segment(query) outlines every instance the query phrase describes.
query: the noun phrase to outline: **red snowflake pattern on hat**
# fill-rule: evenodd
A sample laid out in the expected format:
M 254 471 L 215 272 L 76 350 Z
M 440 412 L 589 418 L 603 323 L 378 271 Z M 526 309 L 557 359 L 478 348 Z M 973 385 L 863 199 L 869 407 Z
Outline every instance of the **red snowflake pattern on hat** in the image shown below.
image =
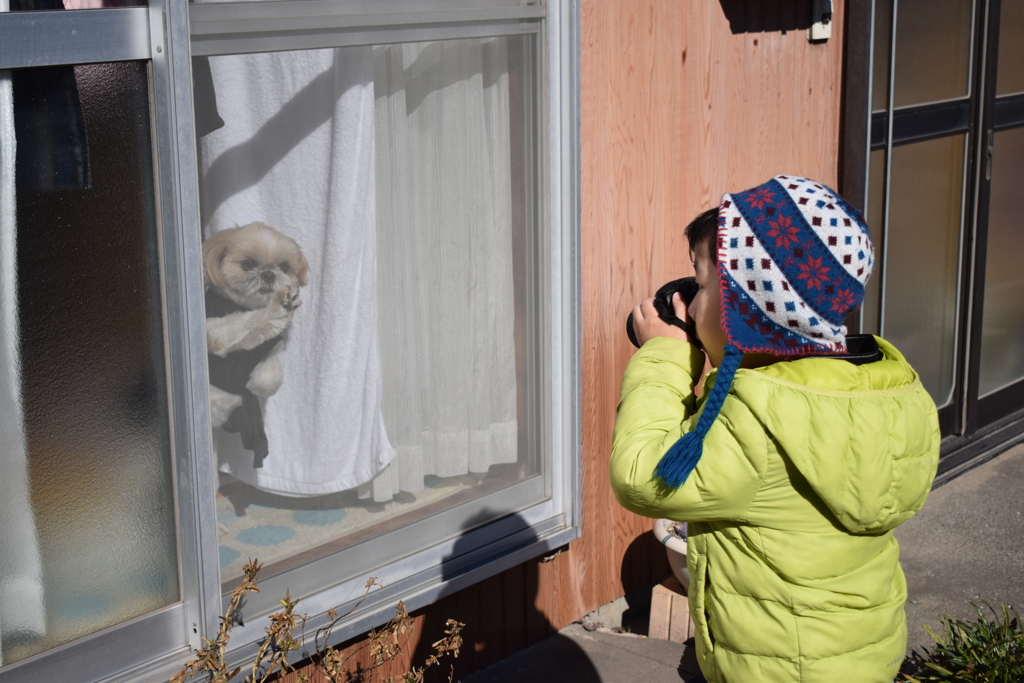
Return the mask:
M 857 296 L 852 290 L 846 289 L 841 289 L 836 292 L 832 300 L 831 311 L 847 311 L 858 304 Z
M 816 258 L 808 256 L 807 262 L 797 264 L 800 272 L 797 276 L 798 279 L 807 280 L 807 286 L 816 289 L 820 289 L 823 282 L 830 281 L 829 274 L 829 267 L 823 264 L 823 257 Z
M 776 248 L 789 249 L 791 244 L 796 243 L 799 232 L 799 228 L 792 223 L 792 219 L 788 217 L 781 217 L 776 221 L 769 221 L 769 225 L 772 229 L 767 233 L 769 237 L 774 237 L 776 241 Z
M 773 204 L 775 195 L 769 188 L 761 187 L 754 191 L 748 201 L 752 207 L 760 209 L 764 207 L 767 204 Z
M 778 176 L 762 185 L 740 193 L 724 195 L 720 204 L 717 240 L 723 328 L 730 343 L 744 352 L 766 351 L 780 355 L 795 355 L 812 351 L 842 352 L 847 332 L 843 322 L 846 313 L 861 303 L 864 285 L 872 266 L 872 250 L 862 215 L 825 185 L 796 176 Z

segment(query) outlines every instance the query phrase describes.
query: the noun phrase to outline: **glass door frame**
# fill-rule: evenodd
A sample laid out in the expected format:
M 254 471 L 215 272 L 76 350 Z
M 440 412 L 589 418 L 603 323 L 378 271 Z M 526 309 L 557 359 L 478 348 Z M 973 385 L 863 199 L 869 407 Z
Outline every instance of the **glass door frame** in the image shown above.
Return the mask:
M 943 439 L 937 485 L 1024 440 L 1024 381 L 1018 381 L 983 398 L 978 397 L 990 184 L 984 173 L 990 157 L 990 134 L 1024 125 L 1024 94 L 995 97 L 1000 0 L 974 0 L 971 43 L 970 86 L 966 97 L 919 106 L 893 109 L 891 87 L 894 75 L 896 20 L 900 0 L 892 0 L 891 35 L 876 36 L 876 11 L 886 11 L 882 2 L 848 3 L 844 52 L 844 95 L 840 163 L 840 192 L 858 207 L 868 207 L 870 154 L 873 149 L 889 149 L 898 144 L 964 133 L 967 138 L 960 252 L 960 264 L 953 402 L 939 410 Z M 873 49 L 877 39 L 889 42 L 889 72 L 887 83 L 873 84 Z M 872 91 L 877 86 L 890 88 L 886 112 L 872 112 Z M 860 315 L 853 315 L 848 322 L 852 330 L 866 327 Z
M 969 434 L 1004 420 L 1024 408 L 1024 379 L 1020 379 L 985 396 L 980 396 L 981 339 L 983 322 L 991 190 L 991 166 L 993 162 L 993 146 L 995 133 L 1024 126 L 1024 94 L 1014 94 L 997 97 L 996 90 L 1000 32 L 1000 17 L 1002 0 L 989 0 L 985 42 L 984 88 L 981 98 L 982 116 L 978 147 L 976 153 L 977 179 L 977 202 L 975 243 L 976 259 L 972 290 L 972 315 L 966 379 L 967 384 L 966 433 Z

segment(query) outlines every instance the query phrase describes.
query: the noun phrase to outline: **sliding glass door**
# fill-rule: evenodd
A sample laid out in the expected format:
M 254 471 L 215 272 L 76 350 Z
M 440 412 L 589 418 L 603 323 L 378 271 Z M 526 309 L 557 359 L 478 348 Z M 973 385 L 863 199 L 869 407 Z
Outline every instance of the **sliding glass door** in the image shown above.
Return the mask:
M 1024 209 L 1024 2 L 994 2 L 990 12 L 988 30 L 990 67 L 987 77 L 979 152 L 978 252 L 975 305 L 978 309 L 971 330 L 973 343 L 970 359 L 968 428 L 976 428 L 1005 417 L 1024 406 L 1024 270 L 1020 267 L 1024 252 L 1024 224 L 1020 218 Z
M 876 0 L 870 7 L 851 9 L 850 45 L 862 47 L 868 59 L 848 82 L 848 95 L 856 97 L 869 114 L 858 118 L 855 106 L 847 110 L 849 126 L 860 122 L 868 144 L 858 149 L 857 134 L 847 135 L 846 147 L 854 162 L 845 165 L 844 189 L 864 205 L 881 263 L 870 286 L 859 322 L 864 331 L 878 333 L 894 342 L 907 356 L 937 404 L 947 453 L 1010 421 L 1024 408 L 1024 297 L 1024 268 L 1024 225 L 1019 219 L 1024 207 L 1024 4 L 997 0 Z

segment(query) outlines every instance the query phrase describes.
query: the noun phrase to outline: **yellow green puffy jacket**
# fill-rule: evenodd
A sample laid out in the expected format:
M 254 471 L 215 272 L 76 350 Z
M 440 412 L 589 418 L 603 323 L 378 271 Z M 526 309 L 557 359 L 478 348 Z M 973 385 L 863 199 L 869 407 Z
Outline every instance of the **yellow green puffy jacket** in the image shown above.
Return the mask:
M 669 337 L 649 340 L 631 359 L 624 373 L 609 472 L 616 497 L 623 506 L 642 515 L 688 522 L 689 605 L 696 628 L 696 651 L 701 670 L 710 683 L 800 682 L 889 683 L 895 678 L 906 649 L 905 583 L 892 530 L 922 508 L 936 471 L 940 438 L 936 408 L 914 371 L 893 346 L 878 338 L 884 359 L 860 367 L 839 359 L 809 358 L 738 371 L 720 414 L 705 438 L 702 458 L 681 488 L 665 492 L 651 477 L 659 460 L 681 434 L 695 428 L 699 411 L 693 389 L 705 359 L 692 345 Z M 710 373 L 703 396 L 714 381 Z

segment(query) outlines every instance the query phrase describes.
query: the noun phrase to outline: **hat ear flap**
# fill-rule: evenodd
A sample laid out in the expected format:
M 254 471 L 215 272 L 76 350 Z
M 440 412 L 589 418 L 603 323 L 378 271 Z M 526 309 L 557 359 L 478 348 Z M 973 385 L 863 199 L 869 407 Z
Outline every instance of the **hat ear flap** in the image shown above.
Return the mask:
M 224 278 L 221 266 L 233 239 L 236 228 L 231 228 L 216 233 L 204 242 L 202 246 L 202 255 L 205 282 L 210 286 L 220 289 L 227 289 L 227 283 Z
M 693 431 L 683 434 L 664 455 L 655 470 L 655 476 L 669 489 L 675 489 L 683 485 L 701 458 L 705 436 L 716 419 L 728 394 L 736 371 L 743 357 L 743 352 L 731 344 L 726 344 L 724 358 L 719 366 L 715 382 L 704 403 L 701 414 Z

